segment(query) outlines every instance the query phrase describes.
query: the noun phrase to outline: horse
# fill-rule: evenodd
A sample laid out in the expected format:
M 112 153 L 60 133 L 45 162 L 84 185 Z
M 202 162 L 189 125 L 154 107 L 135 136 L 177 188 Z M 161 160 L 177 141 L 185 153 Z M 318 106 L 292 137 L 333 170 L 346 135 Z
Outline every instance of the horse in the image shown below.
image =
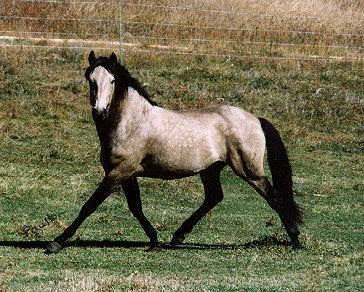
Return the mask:
M 302 210 L 294 200 L 292 186 L 292 171 L 286 149 L 277 129 L 266 118 L 259 118 L 244 110 L 233 106 L 220 105 L 191 110 L 170 110 L 160 107 L 153 101 L 137 79 L 133 78 L 126 68 L 118 62 L 117 56 L 113 52 L 109 57 L 101 56 L 97 58 L 92 50 L 88 57 L 89 66 L 86 70 L 85 76 L 89 83 L 92 114 L 101 146 L 100 160 L 106 175 L 95 191 L 82 207 L 77 218 L 62 233 L 46 246 L 46 253 L 57 253 L 62 249 L 68 239 L 73 236 L 84 220 L 95 211 L 100 204 L 120 185 L 125 195 L 129 209 L 138 221 L 149 239 L 150 249 L 161 248 L 156 230 L 144 215 L 137 178 L 142 177 L 157 178 L 167 180 L 183 178 L 199 174 L 204 188 L 204 202 L 174 233 L 170 243 L 172 247 L 182 244 L 186 235 L 191 232 L 196 223 L 224 198 L 220 180 L 220 173 L 225 166 L 229 166 L 235 174 L 244 180 L 257 191 L 278 214 L 290 239 L 293 248 L 303 248 L 299 238 L 299 226 L 303 221 Z M 272 185 L 265 175 L 263 165 L 266 147 L 268 164 L 272 175 Z

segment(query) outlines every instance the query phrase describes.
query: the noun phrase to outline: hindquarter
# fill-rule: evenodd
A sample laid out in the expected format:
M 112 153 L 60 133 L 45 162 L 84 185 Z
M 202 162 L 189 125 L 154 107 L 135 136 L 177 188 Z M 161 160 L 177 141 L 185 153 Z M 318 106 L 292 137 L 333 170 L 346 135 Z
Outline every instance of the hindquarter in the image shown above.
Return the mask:
M 225 117 L 228 122 L 230 131 L 227 140 L 228 157 L 227 162 L 238 175 L 245 178 L 248 177 L 254 179 L 264 176 L 264 169 L 263 165 L 265 150 L 265 137 L 258 118 L 251 114 L 241 109 L 233 107 L 229 107 L 229 110 L 225 112 Z

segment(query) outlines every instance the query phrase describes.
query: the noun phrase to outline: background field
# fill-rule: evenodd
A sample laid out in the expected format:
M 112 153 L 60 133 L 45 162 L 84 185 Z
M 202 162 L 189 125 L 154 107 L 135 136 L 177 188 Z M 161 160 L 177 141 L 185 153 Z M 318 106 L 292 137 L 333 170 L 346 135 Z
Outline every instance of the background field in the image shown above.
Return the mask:
M 183 109 L 219 103 L 235 105 L 271 120 L 280 130 L 289 150 L 294 172 L 294 189 L 297 200 L 305 209 L 305 224 L 302 228 L 302 239 L 306 250 L 293 251 L 278 218 L 254 191 L 228 169 L 221 175 L 226 199 L 208 217 L 204 218 L 187 238 L 184 246 L 175 250 L 167 249 L 159 253 L 147 253 L 147 238 L 127 208 L 122 192 L 114 193 L 82 226 L 67 248 L 55 256 L 43 255 L 43 245 L 61 232 L 76 216 L 80 207 L 97 186 L 103 175 L 98 159 L 99 146 L 88 103 L 88 88 L 83 76 L 90 47 L 104 47 L 96 50 L 97 54 L 107 54 L 118 50 L 117 45 L 84 43 L 58 43 L 66 49 L 51 49 L 55 42 L 28 39 L 41 35 L 48 38 L 73 38 L 118 40 L 118 25 L 106 22 L 85 23 L 39 20 L 1 18 L 0 26 L 3 36 L 23 36 L 15 41 L 3 40 L 0 59 L 0 290 L 98 290 L 118 289 L 141 290 L 288 289 L 305 290 L 328 289 L 363 290 L 364 194 L 364 98 L 363 41 L 363 5 L 361 1 L 262 1 L 221 1 L 157 2 L 131 2 L 123 8 L 125 42 L 140 43 L 137 47 L 125 47 L 124 62 L 160 105 L 167 108 Z M 161 242 L 168 243 L 179 224 L 197 208 L 203 199 L 201 183 L 197 177 L 175 181 L 140 179 L 145 213 L 158 230 Z M 58 3 L 36 3 L 5 1 L 1 7 L 1 15 L 41 18 L 75 18 L 104 17 L 109 21 L 118 19 L 116 10 L 102 4 Z M 176 23 L 180 25 L 270 29 L 280 31 L 278 35 L 272 31 L 254 35 L 229 34 L 220 29 L 211 30 L 203 36 L 201 30 L 177 26 L 167 32 L 161 26 L 131 25 L 133 18 L 135 22 Z M 294 43 L 294 46 L 248 45 L 247 41 Z M 156 9 L 154 5 L 165 6 L 192 7 L 181 12 L 181 8 Z M 167 48 L 154 47 L 164 35 L 170 39 L 163 42 Z M 309 31 L 323 34 L 294 34 L 287 31 Z M 353 46 L 357 49 L 323 47 L 321 46 Z M 235 14 L 218 13 L 210 11 L 234 11 Z M 192 40 L 197 39 L 217 40 L 212 42 Z M 311 43 L 317 46 L 298 46 Z M 43 34 L 29 34 L 30 30 Z M 149 37 L 141 40 L 136 35 Z
M 83 43 L 74 41 L 80 39 L 99 42 L 90 45 L 100 47 L 109 47 L 114 45 L 112 41 L 119 42 L 120 20 L 122 24 L 124 46 L 127 51 L 139 51 L 153 55 L 160 54 L 217 55 L 222 56 L 279 59 L 316 59 L 353 60 L 362 59 L 364 30 L 364 5 L 362 1 L 334 1 L 316 0 L 294 1 L 282 0 L 276 1 L 262 0 L 258 1 L 246 0 L 161 1 L 134 1 L 38 0 L 2 1 L 0 8 L 0 31 L 3 36 L 17 37 L 4 43 L 15 46 L 35 44 L 39 46 L 56 45 L 50 39 L 66 39 L 65 46 L 88 46 Z

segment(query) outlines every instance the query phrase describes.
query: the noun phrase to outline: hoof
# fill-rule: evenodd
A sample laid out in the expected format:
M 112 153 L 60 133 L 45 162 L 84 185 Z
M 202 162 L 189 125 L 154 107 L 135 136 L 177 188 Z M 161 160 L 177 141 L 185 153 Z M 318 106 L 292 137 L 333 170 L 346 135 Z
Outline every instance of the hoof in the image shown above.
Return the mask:
M 184 236 L 178 237 L 173 236 L 173 237 L 170 243 L 172 246 L 180 245 L 182 244 L 184 240 Z
M 304 249 L 304 247 L 301 243 L 301 242 L 297 240 L 297 241 L 292 243 L 292 248 L 295 250 Z
M 146 252 L 154 253 L 161 252 L 163 250 L 162 246 L 158 243 L 159 244 L 154 244 L 147 249 Z
M 44 253 L 47 254 L 51 254 L 58 253 L 63 247 L 62 245 L 55 241 L 53 241 L 51 242 L 46 245 L 46 249 Z

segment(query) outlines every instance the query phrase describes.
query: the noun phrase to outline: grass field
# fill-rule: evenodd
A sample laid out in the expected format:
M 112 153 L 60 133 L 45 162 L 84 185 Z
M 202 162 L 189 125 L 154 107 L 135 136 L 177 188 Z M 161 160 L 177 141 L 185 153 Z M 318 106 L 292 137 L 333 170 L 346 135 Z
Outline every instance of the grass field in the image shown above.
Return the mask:
M 295 197 L 305 210 L 305 225 L 301 228 L 305 250 L 293 251 L 278 218 L 260 197 L 249 186 L 226 169 L 222 176 L 225 197 L 208 218 L 204 218 L 187 238 L 183 247 L 174 250 L 166 249 L 159 253 L 147 253 L 147 238 L 127 208 L 122 192 L 113 194 L 81 227 L 66 249 L 56 255 L 43 255 L 43 245 L 60 233 L 76 216 L 82 204 L 98 185 L 103 175 L 98 159 L 99 145 L 90 112 L 87 83 L 82 79 L 88 55 L 68 50 L 56 51 L 2 50 L 0 58 L 0 291 L 23 291 L 42 290 L 77 291 L 132 290 L 143 291 L 168 290 L 241 290 L 245 289 L 310 290 L 363 290 L 364 226 L 363 214 L 364 170 L 364 74 L 361 63 L 277 62 L 258 63 L 253 60 L 235 61 L 203 58 L 155 59 L 129 54 L 127 64 L 132 73 L 141 80 L 156 101 L 163 107 L 181 109 L 219 103 L 241 106 L 257 115 L 269 118 L 279 128 L 288 147 L 293 168 Z M 145 213 L 158 230 L 160 241 L 167 243 L 180 223 L 196 209 L 203 200 L 202 186 L 197 177 L 174 181 L 140 179 Z

